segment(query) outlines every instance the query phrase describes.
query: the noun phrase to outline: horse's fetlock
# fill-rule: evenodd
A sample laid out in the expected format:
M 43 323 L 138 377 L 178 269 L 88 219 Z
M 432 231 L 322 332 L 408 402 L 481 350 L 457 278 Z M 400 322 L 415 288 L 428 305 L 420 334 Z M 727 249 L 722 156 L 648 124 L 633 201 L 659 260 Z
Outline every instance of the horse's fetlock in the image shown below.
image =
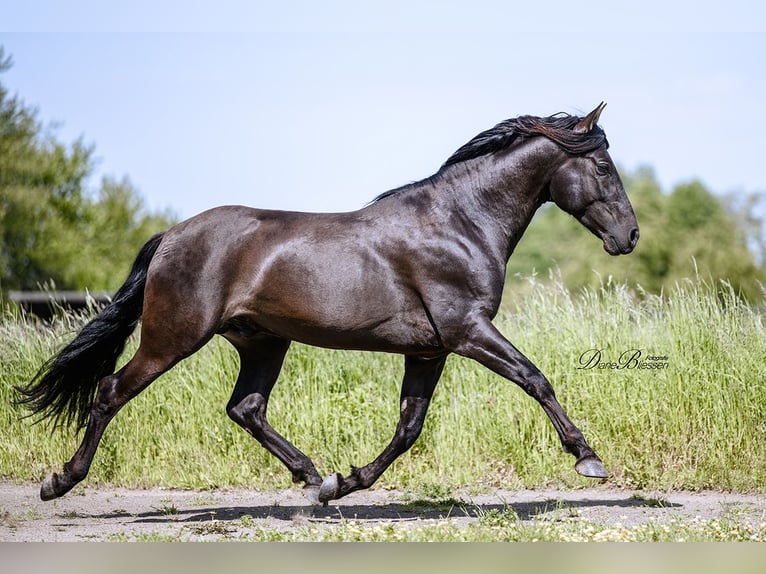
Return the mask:
M 350 477 L 361 483 L 364 482 L 363 473 L 363 469 L 352 465 L 350 471 Z

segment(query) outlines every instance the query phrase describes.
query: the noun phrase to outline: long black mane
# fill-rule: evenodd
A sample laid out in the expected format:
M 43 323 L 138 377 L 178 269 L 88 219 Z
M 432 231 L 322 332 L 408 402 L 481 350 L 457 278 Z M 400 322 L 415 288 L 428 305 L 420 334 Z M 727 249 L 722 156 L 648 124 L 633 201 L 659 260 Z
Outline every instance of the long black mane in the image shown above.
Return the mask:
M 579 132 L 572 129 L 582 118 L 561 112 L 545 117 L 525 115 L 505 120 L 491 128 L 480 133 L 462 146 L 446 160 L 437 173 L 440 173 L 449 166 L 506 149 L 515 142 L 527 137 L 544 136 L 552 140 L 568 153 L 575 155 L 581 155 L 609 145 L 604 130 L 596 125 L 590 132 Z M 418 182 L 384 192 L 374 199 L 373 203 L 416 185 Z
M 572 130 L 581 118 L 564 113 L 560 113 L 546 117 L 540 117 L 525 115 L 503 121 L 492 128 L 480 133 L 460 148 L 443 163 L 442 169 L 451 165 L 505 149 L 520 138 L 538 136 L 542 135 L 552 140 L 568 153 L 575 155 L 585 154 L 608 144 L 604 131 L 596 125 L 590 132 L 579 132 Z

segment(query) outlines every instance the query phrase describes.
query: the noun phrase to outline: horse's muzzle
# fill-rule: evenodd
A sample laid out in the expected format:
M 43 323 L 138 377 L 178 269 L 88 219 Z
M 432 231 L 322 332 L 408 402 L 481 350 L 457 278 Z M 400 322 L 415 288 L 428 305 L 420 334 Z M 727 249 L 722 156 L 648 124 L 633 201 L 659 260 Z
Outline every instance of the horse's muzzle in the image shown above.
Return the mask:
M 640 234 L 639 229 L 636 227 L 631 230 L 623 240 L 619 240 L 613 235 L 604 235 L 602 239 L 605 251 L 611 255 L 622 255 L 631 253 L 634 249 L 638 241 Z

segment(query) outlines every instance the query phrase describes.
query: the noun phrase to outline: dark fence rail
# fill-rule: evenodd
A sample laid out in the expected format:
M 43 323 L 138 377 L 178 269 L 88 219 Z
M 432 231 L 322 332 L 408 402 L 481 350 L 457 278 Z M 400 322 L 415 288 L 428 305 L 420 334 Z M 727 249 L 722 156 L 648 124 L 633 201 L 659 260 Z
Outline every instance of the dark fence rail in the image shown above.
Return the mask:
M 65 310 L 78 311 L 107 304 L 111 299 L 113 293 L 103 292 L 53 291 L 8 291 L 6 300 L 17 305 L 26 312 L 45 320 L 51 319 L 58 310 Z

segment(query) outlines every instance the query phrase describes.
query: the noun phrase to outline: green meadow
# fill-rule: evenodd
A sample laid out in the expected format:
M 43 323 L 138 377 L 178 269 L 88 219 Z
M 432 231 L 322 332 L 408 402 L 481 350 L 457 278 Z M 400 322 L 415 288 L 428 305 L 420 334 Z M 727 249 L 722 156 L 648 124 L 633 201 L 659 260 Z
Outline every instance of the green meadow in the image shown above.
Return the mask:
M 763 310 L 743 303 L 728 285 L 689 279 L 656 296 L 606 282 L 598 288 L 571 292 L 555 280 L 543 283 L 530 278 L 521 297 L 505 306 L 495 323 L 549 377 L 563 406 L 604 461 L 614 486 L 636 489 L 708 489 L 763 492 L 766 473 L 766 329 Z M 219 338 L 157 380 L 119 413 L 107 430 L 85 484 L 131 487 L 156 486 L 209 489 L 228 486 L 243 486 L 261 490 L 288 487 L 290 473 L 224 414 L 238 369 L 237 356 L 225 340 Z M 458 488 L 478 492 L 495 487 L 509 488 L 550 486 L 576 488 L 592 484 L 573 471 L 574 458 L 563 452 L 554 430 L 539 406 L 516 386 L 472 362 L 455 356 L 449 359 L 419 441 L 384 474 L 377 486 L 399 488 L 422 496 L 447 497 Z M 314 460 L 320 473 L 343 472 L 371 461 L 390 440 L 397 420 L 401 356 L 325 350 L 294 344 L 268 406 L 270 423 Z M 25 412 L 12 404 L 14 386 L 28 381 L 47 358 L 74 336 L 87 317 L 60 314 L 51 326 L 41 326 L 7 310 L 0 322 L 0 479 L 36 482 L 71 458 L 80 438 L 71 430 L 24 418 Z M 136 343 L 135 335 L 121 361 L 127 361 Z

